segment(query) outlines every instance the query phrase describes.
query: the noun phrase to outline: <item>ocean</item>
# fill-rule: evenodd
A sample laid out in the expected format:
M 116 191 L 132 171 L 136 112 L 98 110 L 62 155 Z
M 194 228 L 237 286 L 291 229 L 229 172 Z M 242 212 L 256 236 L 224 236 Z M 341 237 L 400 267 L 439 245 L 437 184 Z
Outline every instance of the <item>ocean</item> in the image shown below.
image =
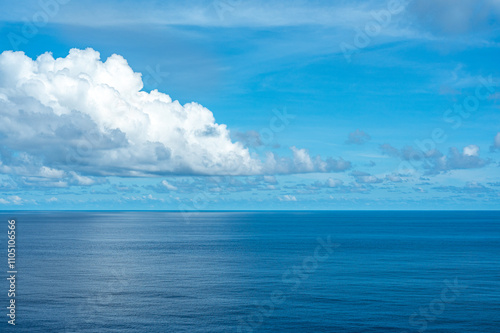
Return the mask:
M 7 221 L 14 218 L 16 222 L 16 326 L 8 325 L 9 283 L 5 279 L 0 291 L 3 313 L 0 331 L 5 332 L 351 332 L 500 332 L 500 212 L 484 211 L 337 211 L 325 212 L 1 212 L 0 245 L 4 254 L 3 274 L 7 279 Z

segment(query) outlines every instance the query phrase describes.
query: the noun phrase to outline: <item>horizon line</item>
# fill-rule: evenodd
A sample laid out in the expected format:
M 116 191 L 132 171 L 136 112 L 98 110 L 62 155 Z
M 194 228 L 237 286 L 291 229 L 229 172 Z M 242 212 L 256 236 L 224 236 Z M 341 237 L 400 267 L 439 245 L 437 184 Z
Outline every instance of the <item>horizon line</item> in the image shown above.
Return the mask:
M 8 209 L 6 210 L 0 210 L 0 213 L 15 212 L 159 212 L 182 213 L 196 213 L 239 212 L 431 212 L 448 212 L 452 211 L 471 212 L 500 212 L 500 209 L 361 209 L 357 210 L 351 209 L 303 209 L 291 210 L 287 209 L 279 210 L 281 209 L 265 210 L 187 210 L 129 210 L 107 209 L 67 209 L 45 210 L 20 210 Z

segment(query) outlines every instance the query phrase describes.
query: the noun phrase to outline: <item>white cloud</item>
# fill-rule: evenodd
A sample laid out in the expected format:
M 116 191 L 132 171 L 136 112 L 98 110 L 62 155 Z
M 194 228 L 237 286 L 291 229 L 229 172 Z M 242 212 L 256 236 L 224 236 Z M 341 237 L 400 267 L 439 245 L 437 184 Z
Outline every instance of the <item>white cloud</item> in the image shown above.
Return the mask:
M 310 172 L 314 171 L 315 166 L 312 161 L 306 149 L 297 149 L 296 147 L 292 147 L 293 156 L 293 160 L 294 164 L 297 168 L 297 170 L 305 172 Z
M 401 182 L 404 180 L 399 176 L 401 175 L 395 174 L 389 174 L 387 175 L 386 176 L 386 180 L 397 183 Z
M 183 105 L 158 91 L 144 92 L 141 74 L 133 72 L 124 58 L 115 54 L 102 63 L 99 53 L 91 49 L 83 50 L 72 49 L 67 57 L 55 59 L 49 54 L 43 54 L 34 61 L 20 52 L 5 52 L 0 55 L 0 132 L 4 137 L 2 142 L 9 150 L 26 153 L 22 162 L 16 153 L 9 156 L 2 150 L 2 162 L 3 172 L 16 172 L 13 168 L 26 168 L 26 162 L 39 165 L 39 175 L 46 178 L 62 178 L 65 169 L 86 173 L 138 176 L 146 174 L 255 174 L 261 172 L 260 161 L 252 158 L 248 150 L 239 143 L 232 143 L 226 125 L 216 123 L 212 112 L 197 103 L 190 103 Z M 73 175 L 80 184 L 89 184 L 90 180 Z M 31 170 L 25 170 L 26 174 L 33 174 Z
M 275 176 L 264 176 L 263 178 L 264 182 L 271 184 L 277 184 L 278 182 Z
M 94 180 L 88 177 L 82 176 L 74 172 L 71 172 L 71 176 L 72 176 L 77 185 L 85 186 L 89 186 L 94 184 L 95 182 Z
M 380 179 L 377 177 L 367 173 L 356 171 L 351 174 L 355 177 L 357 183 L 362 184 L 371 184 L 382 183 L 383 181 L 384 180 Z
M 479 156 L 479 147 L 476 145 L 470 145 L 463 148 L 463 155 L 466 156 Z
M 498 132 L 495 137 L 494 140 L 493 144 L 490 148 L 491 151 L 499 150 L 500 148 L 500 132 Z
M 297 201 L 296 197 L 292 195 L 286 195 L 278 197 L 279 200 L 282 201 L 289 202 L 293 202 Z
M 172 185 L 165 180 L 163 180 L 162 183 L 163 186 L 167 189 L 171 191 L 176 191 L 178 188 L 176 186 Z
M 43 166 L 40 170 L 40 176 L 46 178 L 60 178 L 64 177 L 65 174 L 64 171 L 50 168 Z
M 413 187 L 413 189 L 415 192 L 422 193 L 427 193 L 427 191 L 421 187 Z
M 0 154 L 0 173 L 28 177 L 24 185 L 65 187 L 69 185 L 90 186 L 96 181 L 88 176 L 221 175 L 261 175 L 318 172 L 341 172 L 351 168 L 351 163 L 342 159 L 311 157 L 306 149 L 291 147 L 293 158 L 279 157 L 269 152 L 265 164 L 240 143 L 232 141 L 226 125 L 217 123 L 211 111 L 194 102 L 183 105 L 157 90 L 150 92 L 142 91 L 143 85 L 140 73 L 134 73 L 124 58 L 114 54 L 103 63 L 100 59 L 100 54 L 92 49 L 81 50 L 72 49 L 67 57 L 54 59 L 48 52 L 33 60 L 21 52 L 6 51 L 0 54 L 0 135 L 3 139 Z
M 267 158 L 264 164 L 263 172 L 270 173 L 288 174 L 293 173 L 306 173 L 315 172 L 319 173 L 338 172 L 342 172 L 350 169 L 352 167 L 352 163 L 341 158 L 338 159 L 328 158 L 324 160 L 319 156 L 312 158 L 306 149 L 299 149 L 294 146 L 290 148 L 293 154 L 293 159 L 279 157 L 270 152 L 267 154 Z
M 486 166 L 490 161 L 482 159 L 479 154 L 480 150 L 478 146 L 474 145 L 470 145 L 463 148 L 462 154 L 454 147 L 450 148 L 449 155 L 443 159 L 446 163 L 446 168 L 450 170 L 455 169 L 469 169 L 480 168 Z M 440 163 L 437 163 L 436 166 L 440 168 Z
M 333 188 L 338 187 L 343 185 L 343 181 L 341 180 L 329 178 L 328 179 L 326 183 L 328 187 Z
M 11 196 L 8 198 L 11 203 L 15 205 L 19 205 L 23 203 L 23 199 L 21 197 L 17 196 Z

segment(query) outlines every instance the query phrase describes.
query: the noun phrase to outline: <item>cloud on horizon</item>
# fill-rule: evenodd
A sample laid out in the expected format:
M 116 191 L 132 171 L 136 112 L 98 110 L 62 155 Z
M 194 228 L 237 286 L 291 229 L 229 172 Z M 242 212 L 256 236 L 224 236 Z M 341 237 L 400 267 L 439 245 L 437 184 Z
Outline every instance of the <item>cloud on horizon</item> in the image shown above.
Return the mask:
M 453 170 L 468 169 L 475 169 L 484 167 L 489 164 L 491 160 L 480 158 L 480 148 L 476 145 L 471 144 L 465 147 L 461 151 L 455 147 L 451 147 L 447 155 L 435 149 L 424 151 L 417 149 L 412 146 L 406 146 L 400 150 L 386 143 L 379 146 L 380 151 L 389 156 L 399 158 L 405 162 L 405 166 L 415 169 L 422 168 L 427 175 L 435 175 Z

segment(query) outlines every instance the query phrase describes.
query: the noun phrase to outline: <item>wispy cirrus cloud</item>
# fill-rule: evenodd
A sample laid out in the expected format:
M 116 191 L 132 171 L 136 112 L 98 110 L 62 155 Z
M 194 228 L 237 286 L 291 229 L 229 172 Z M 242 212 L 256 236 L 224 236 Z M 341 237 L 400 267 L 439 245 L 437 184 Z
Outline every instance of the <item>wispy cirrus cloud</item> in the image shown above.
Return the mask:
M 131 1 L 119 2 L 106 2 L 91 0 L 84 4 L 79 2 L 72 2 L 65 4 L 65 8 L 60 14 L 53 18 L 53 22 L 67 24 L 87 26 L 121 26 L 134 24 L 179 25 L 186 25 L 210 27 L 271 27 L 313 25 L 336 26 L 351 26 L 356 22 L 370 19 L 370 9 L 378 7 L 374 4 L 357 2 L 348 4 L 342 3 L 335 4 L 321 1 L 308 2 L 293 0 L 285 2 L 281 1 L 267 1 L 259 0 L 255 1 L 241 0 L 235 1 L 213 0 L 208 1 L 196 0 L 181 2 L 169 0 L 159 3 L 155 1 L 143 1 L 139 3 Z M 38 1 L 31 0 L 23 7 L 13 5 L 6 3 L 4 12 L 9 14 L 0 14 L 0 19 L 7 21 L 22 21 L 23 17 L 32 14 L 29 10 L 40 6 Z

